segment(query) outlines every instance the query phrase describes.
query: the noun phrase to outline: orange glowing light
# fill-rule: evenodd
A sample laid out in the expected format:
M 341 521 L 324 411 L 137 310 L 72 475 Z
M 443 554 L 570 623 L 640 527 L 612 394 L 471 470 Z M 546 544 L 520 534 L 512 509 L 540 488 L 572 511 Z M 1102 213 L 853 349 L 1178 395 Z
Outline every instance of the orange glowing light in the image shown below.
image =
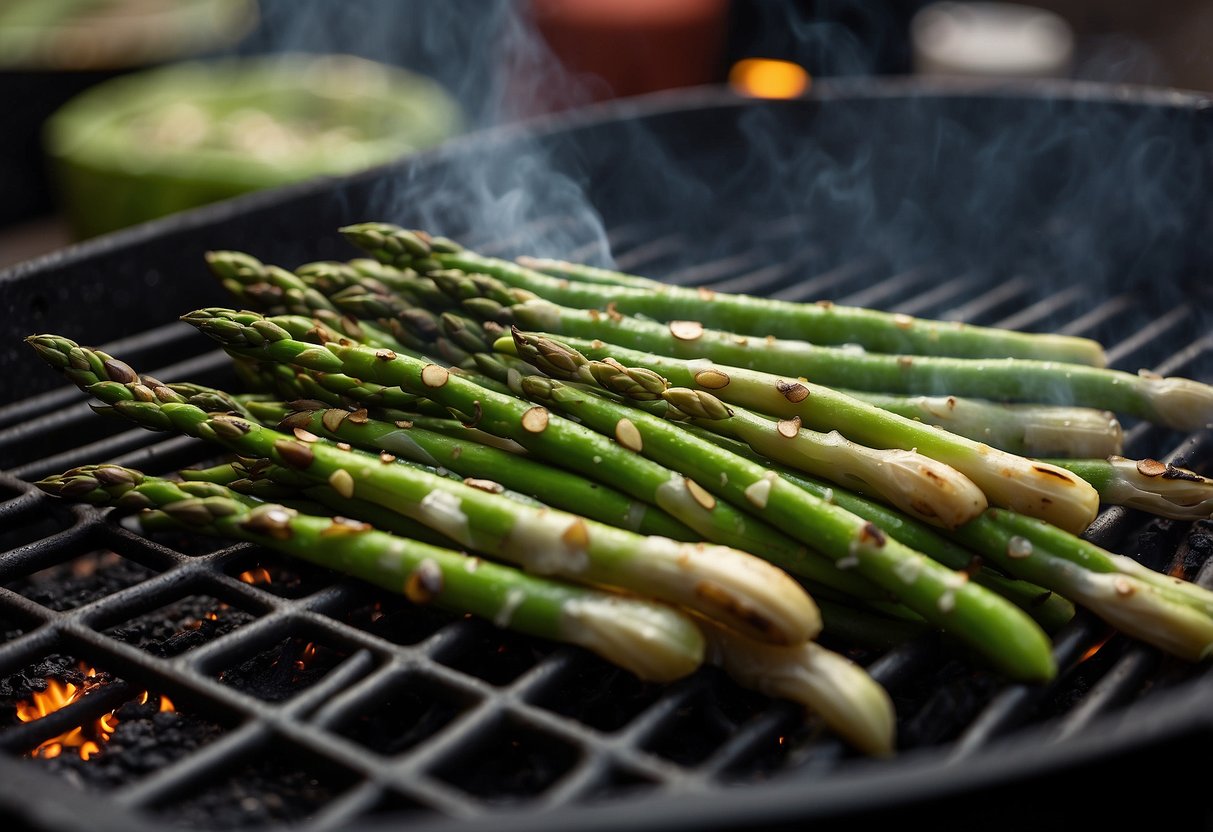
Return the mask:
M 295 668 L 300 671 L 305 670 L 316 655 L 316 648 L 314 643 L 309 642 L 304 649 L 301 658 L 294 663 Z
M 792 62 L 772 59 L 748 58 L 735 63 L 729 72 L 728 81 L 731 87 L 739 93 L 750 97 L 775 99 L 794 98 L 805 93 L 811 87 L 811 76 L 803 67 Z
M 1087 649 L 1087 650 L 1079 660 L 1079 664 L 1087 661 L 1096 655 L 1109 641 L 1114 634 L 1110 633 L 1099 641 Z
M 58 757 L 66 749 L 76 749 L 81 759 L 86 761 L 101 751 L 101 746 L 111 738 L 119 723 L 115 711 L 100 716 L 91 726 L 78 726 L 61 735 L 45 741 L 30 752 L 28 756 L 47 759 Z M 46 690 L 32 692 L 30 699 L 18 702 L 15 708 L 17 718 L 22 722 L 33 722 L 79 700 L 92 687 L 88 682 L 79 687 L 72 683 L 64 683 L 52 678 L 46 678 Z M 160 696 L 160 711 L 174 711 L 167 697 Z M 85 670 L 82 665 L 86 678 L 93 679 L 97 672 L 95 668 Z M 138 699 L 140 704 L 146 703 L 149 692 L 143 691 Z
M 241 581 L 254 585 L 259 584 L 267 584 L 272 582 L 271 576 L 265 568 L 261 567 L 256 568 L 244 571 L 238 576 Z

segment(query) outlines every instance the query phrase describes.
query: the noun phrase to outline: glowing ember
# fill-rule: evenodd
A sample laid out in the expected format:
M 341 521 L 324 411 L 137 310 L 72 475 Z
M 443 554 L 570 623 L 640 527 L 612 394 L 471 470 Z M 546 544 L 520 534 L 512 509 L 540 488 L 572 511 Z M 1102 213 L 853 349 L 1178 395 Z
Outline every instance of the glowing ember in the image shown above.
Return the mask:
M 1088 649 L 1079 660 L 1079 664 L 1087 661 L 1096 655 L 1108 642 L 1112 637 L 1113 633 L 1109 633 Z
M 267 584 L 273 582 L 269 573 L 264 567 L 256 567 L 256 568 L 244 571 L 238 576 L 241 581 L 254 585 L 261 584 Z
M 119 723 L 114 711 L 103 715 L 92 723 L 76 727 L 58 736 L 43 742 L 29 753 L 31 757 L 49 759 L 57 757 L 66 749 L 75 749 L 82 760 L 87 761 L 101 750 L 101 746 L 111 738 Z M 16 715 L 20 722 L 33 722 L 79 700 L 96 685 L 88 680 L 96 678 L 96 668 L 82 669 L 87 679 L 81 686 L 51 678 L 46 679 L 46 690 L 33 692 L 29 700 L 24 700 L 16 704 Z M 161 695 L 159 710 L 171 712 L 175 710 L 168 698 Z M 140 704 L 146 703 L 149 695 L 145 690 L 138 699 Z
M 811 86 L 811 77 L 805 69 L 797 64 L 787 61 L 768 59 L 751 58 L 738 61 L 730 70 L 728 80 L 731 87 L 738 93 L 752 97 L 780 99 L 796 97 L 806 92 Z
M 295 661 L 294 665 L 297 670 L 301 671 L 306 670 L 309 665 L 316 655 L 316 645 L 312 642 L 308 642 L 304 649 L 301 658 Z

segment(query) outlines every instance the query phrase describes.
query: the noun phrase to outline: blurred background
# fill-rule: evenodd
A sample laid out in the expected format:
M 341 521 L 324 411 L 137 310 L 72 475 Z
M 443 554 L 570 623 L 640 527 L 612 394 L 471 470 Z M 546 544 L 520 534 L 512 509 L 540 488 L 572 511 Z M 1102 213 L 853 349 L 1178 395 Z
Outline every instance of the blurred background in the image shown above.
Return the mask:
M 1213 4 L 1203 0 L 1054 0 L 1029 4 L 860 0 L 441 0 L 0 0 L 0 94 L 8 107 L 0 142 L 0 268 L 77 240 L 257 189 L 363 168 L 440 144 L 464 132 L 617 98 L 705 85 L 727 85 L 744 95 L 787 97 L 805 94 L 817 80 L 843 76 L 892 75 L 1065 78 L 1213 91 Z

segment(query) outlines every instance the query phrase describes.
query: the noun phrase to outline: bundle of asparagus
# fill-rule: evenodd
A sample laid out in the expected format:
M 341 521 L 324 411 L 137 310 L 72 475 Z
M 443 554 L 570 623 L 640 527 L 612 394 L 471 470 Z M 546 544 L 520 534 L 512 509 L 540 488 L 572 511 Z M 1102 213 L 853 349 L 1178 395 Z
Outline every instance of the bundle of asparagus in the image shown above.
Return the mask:
M 256 542 L 340 569 L 417 600 L 479 615 L 525 632 L 582 645 L 646 678 L 669 681 L 712 659 L 744 685 L 802 702 L 860 750 L 887 754 L 894 746 L 891 700 L 861 668 L 814 643 L 818 633 L 883 646 L 934 628 L 982 663 L 1014 680 L 1042 681 L 1057 673 L 1049 636 L 1083 606 L 1126 633 L 1190 661 L 1213 649 L 1213 593 L 1081 539 L 1102 501 L 1189 520 L 1213 512 L 1213 481 L 1172 465 L 1122 458 L 1120 413 L 1187 430 L 1213 420 L 1213 387 L 1104 369 L 1102 348 L 1090 340 L 931 322 L 829 304 L 791 304 L 668 286 L 641 278 L 557 261 L 505 261 L 474 254 L 445 239 L 378 223 L 342 229 L 372 257 L 282 269 L 238 252 L 212 252 L 207 262 L 243 308 L 190 311 L 183 319 L 222 344 L 249 391 L 241 395 L 141 376 L 118 359 L 50 334 L 29 339 L 43 357 L 115 413 L 146 427 L 208 438 L 237 456 L 236 462 L 166 480 L 111 466 L 82 468 L 40 484 L 60 496 L 137 510 L 149 531 L 168 524 Z

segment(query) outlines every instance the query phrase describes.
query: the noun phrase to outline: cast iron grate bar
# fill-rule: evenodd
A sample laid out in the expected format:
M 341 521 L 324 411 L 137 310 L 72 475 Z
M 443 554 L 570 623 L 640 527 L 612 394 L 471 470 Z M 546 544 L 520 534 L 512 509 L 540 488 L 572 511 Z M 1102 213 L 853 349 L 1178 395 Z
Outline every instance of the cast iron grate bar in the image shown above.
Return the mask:
M 488 657 L 483 623 L 459 619 L 439 624 L 429 635 L 405 644 L 346 620 L 370 598 L 384 597 L 337 575 L 295 598 L 238 579 L 233 571 L 266 555 L 246 543 L 197 552 L 178 550 L 176 540 L 144 539 L 91 508 L 61 512 L 63 528 L 0 554 L 0 579 L 9 582 L 93 550 L 110 550 L 152 571 L 151 575 L 70 610 L 51 610 L 8 588 L 0 589 L 0 617 L 25 622 L 25 630 L 0 648 L 0 673 L 9 673 L 52 651 L 74 654 L 122 678 L 69 713 L 28 732 L 0 732 L 0 745 L 15 753 L 86 711 L 105 710 L 129 690 L 153 689 L 221 720 L 226 729 L 214 741 L 112 792 L 116 804 L 155 817 L 182 796 L 209 787 L 239 766 L 281 746 L 299 750 L 339 774 L 340 788 L 300 828 L 340 829 L 385 803 L 402 802 L 420 812 L 458 818 L 483 817 L 501 808 L 533 810 L 587 802 L 631 782 L 656 794 L 702 792 L 746 779 L 748 768 L 785 734 L 791 743 L 775 768 L 808 784 L 843 774 L 854 755 L 835 738 L 804 728 L 798 709 L 781 702 L 754 702 L 712 669 L 658 690 L 631 692 L 634 701 L 616 723 L 601 727 L 554 705 L 552 693 L 585 672 L 611 689 L 605 664 L 573 648 L 547 646 L 522 658 L 512 678 L 480 678 L 466 657 Z M 1209 353 L 1213 335 L 1173 348 L 1186 316 L 1177 309 L 1137 328 L 1123 326 L 1135 309 L 1127 295 L 1087 310 L 1072 286 L 1039 298 L 1025 277 L 990 286 L 978 272 L 947 275 L 938 264 L 893 271 L 875 257 L 826 262 L 820 250 L 798 243 L 802 221 L 791 217 L 715 258 L 701 258 L 684 234 L 626 226 L 606 232 L 620 268 L 731 291 L 759 291 L 810 300 L 816 295 L 908 312 L 979 321 L 1001 314 L 1002 325 L 1033 326 L 1066 311 L 1074 316 L 1058 327 L 1081 333 L 1121 327 L 1122 339 L 1111 344 L 1117 358 L 1151 357 L 1164 373 L 1196 365 Z M 194 440 L 128 430 L 73 446 L 71 434 L 93 416 L 77 391 L 63 388 L 0 409 L 0 453 L 29 442 L 46 442 L 48 454 L 9 471 L 24 480 L 106 456 L 156 472 L 208 460 L 209 448 Z M 105 629 L 162 605 L 185 590 L 225 599 L 253 615 L 250 621 L 168 661 L 108 634 Z M 218 674 L 292 637 L 313 638 L 335 649 L 341 658 L 317 681 L 278 703 L 223 683 Z M 105 347 L 165 380 L 226 376 L 226 357 L 174 322 Z M 359 720 L 392 705 L 392 697 L 419 680 L 456 709 L 449 720 L 401 751 L 379 752 L 350 732 Z M 1099 677 L 1082 703 L 1051 723 L 1056 739 L 1082 730 L 1091 720 L 1134 700 L 1160 660 L 1154 650 L 1128 645 Z M 985 703 L 974 720 L 948 728 L 961 734 L 948 748 L 957 757 L 973 754 L 1038 717 L 1038 704 L 1066 684 L 1064 679 L 1044 688 L 1004 687 Z M 950 666 L 940 640 L 928 636 L 884 653 L 869 664 L 869 671 L 897 696 L 910 695 Z M 531 782 L 513 782 L 488 769 L 470 780 L 464 775 L 500 750 L 499 741 L 525 748 L 549 768 Z M 26 484 L 7 475 L 0 484 L 15 497 L 0 503 L 0 515 L 18 525 L 40 521 L 52 504 Z M 1062 665 L 1070 669 L 1107 634 L 1104 625 L 1083 615 L 1059 637 L 1057 652 Z M 1093 532 L 1100 540 L 1121 541 L 1141 528 L 1141 517 L 1106 511 Z M 544 229 L 568 230 L 560 219 L 540 221 L 481 249 L 504 254 Z M 1175 447 L 1172 457 L 1204 466 L 1213 453 L 1206 433 Z M 721 739 L 684 757 L 675 746 L 699 729 L 716 731 Z M 1167 436 L 1135 425 L 1132 442 L 1156 448 Z M 599 252 L 602 237 L 585 233 L 574 252 Z M 24 419 L 46 406 L 56 413 L 39 424 L 24 427 Z M 786 255 L 768 267 L 772 250 Z M 507 654 L 519 644 L 501 641 Z

